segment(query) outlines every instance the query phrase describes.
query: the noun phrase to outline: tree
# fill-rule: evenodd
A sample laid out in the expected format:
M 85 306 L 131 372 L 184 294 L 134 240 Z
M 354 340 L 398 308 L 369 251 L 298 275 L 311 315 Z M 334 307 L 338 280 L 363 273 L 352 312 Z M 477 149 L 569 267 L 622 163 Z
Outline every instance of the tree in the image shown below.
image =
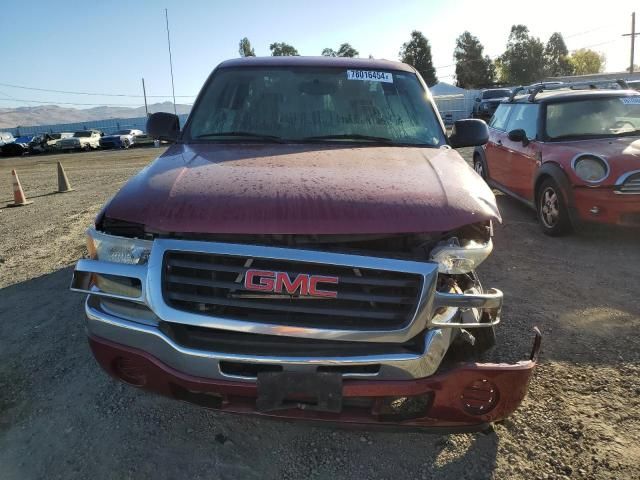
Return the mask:
M 413 66 L 420 74 L 428 86 L 433 86 L 438 82 L 434 66 L 432 61 L 431 48 L 428 40 L 420 31 L 412 31 L 410 41 L 403 44 L 399 54 L 401 61 Z
M 239 45 L 239 53 L 241 57 L 249 57 L 253 56 L 254 57 L 256 56 L 254 50 L 251 46 L 249 39 L 245 37 L 240 40 Z
M 495 67 L 489 56 L 483 56 L 483 52 L 484 48 L 478 39 L 469 32 L 467 30 L 456 39 L 456 47 L 454 51 L 454 58 L 456 62 L 456 85 L 462 88 L 472 89 L 491 85 L 495 79 Z
M 544 75 L 544 45 L 538 38 L 530 36 L 528 28 L 524 25 L 514 25 L 511 29 L 505 52 L 499 57 L 496 63 L 500 76 L 501 81 L 512 84 L 528 84 L 540 80 Z
M 338 50 L 336 51 L 331 48 L 325 48 L 322 52 L 322 56 L 335 57 L 355 57 L 359 56 L 359 52 L 348 43 L 344 43 L 340 45 Z
M 359 56 L 359 52 L 348 43 L 344 43 L 342 44 L 341 44 L 337 52 L 337 56 L 340 57 L 357 57 Z
M 601 54 L 592 50 L 583 48 L 572 52 L 572 54 L 569 58 L 569 62 L 570 62 L 576 75 L 582 75 L 599 73 L 603 71 L 606 63 L 606 58 L 604 54 Z
M 274 56 L 299 56 L 298 51 L 292 46 L 286 43 L 282 42 L 275 42 L 270 45 L 271 55 Z
M 545 68 L 546 76 L 565 76 L 573 74 L 573 67 L 569 60 L 568 50 L 561 33 L 555 32 L 550 37 L 546 45 L 544 52 Z
M 640 71 L 640 67 L 636 64 L 634 64 L 633 67 L 633 72 L 636 72 Z M 627 73 L 628 72 L 631 72 L 631 66 L 630 66 L 626 68 Z

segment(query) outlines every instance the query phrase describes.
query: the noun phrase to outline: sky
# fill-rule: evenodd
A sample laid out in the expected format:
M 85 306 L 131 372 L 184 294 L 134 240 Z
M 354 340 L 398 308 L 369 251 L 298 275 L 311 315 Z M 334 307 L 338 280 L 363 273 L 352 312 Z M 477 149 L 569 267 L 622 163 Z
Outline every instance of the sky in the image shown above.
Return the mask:
M 238 41 L 245 36 L 249 38 L 257 55 L 269 55 L 269 43 L 286 42 L 293 45 L 303 55 L 319 55 L 326 46 L 336 49 L 343 42 L 350 42 L 362 55 L 397 60 L 400 47 L 414 29 L 422 31 L 431 43 L 434 64 L 440 81 L 454 83 L 453 51 L 456 37 L 466 30 L 477 36 L 485 47 L 485 53 L 493 57 L 503 53 L 511 25 L 521 23 L 528 25 L 531 34 L 546 41 L 555 30 L 563 34 L 569 50 L 587 47 L 606 54 L 606 71 L 623 71 L 629 66 L 631 41 L 621 35 L 631 30 L 631 12 L 640 5 L 636 0 L 615 0 L 608 9 L 585 2 L 539 0 L 517 4 L 508 1 L 434 0 L 407 0 L 392 2 L 388 0 L 324 0 L 320 2 L 288 1 L 202 1 L 180 0 L 94 1 L 90 0 L 58 2 L 31 0 L 23 4 L 9 3 L 0 19 L 0 44 L 2 53 L 0 67 L 0 107 L 35 106 L 40 102 L 85 108 L 96 104 L 143 106 L 141 78 L 145 80 L 150 102 L 171 100 L 171 84 L 168 60 L 164 7 L 168 8 L 177 103 L 191 103 L 212 69 L 221 61 L 238 56 Z M 21 89 L 16 86 L 55 90 L 126 95 L 132 97 L 68 94 Z M 638 38 L 635 64 L 640 63 L 640 42 Z M 640 31 L 640 16 L 636 27 Z

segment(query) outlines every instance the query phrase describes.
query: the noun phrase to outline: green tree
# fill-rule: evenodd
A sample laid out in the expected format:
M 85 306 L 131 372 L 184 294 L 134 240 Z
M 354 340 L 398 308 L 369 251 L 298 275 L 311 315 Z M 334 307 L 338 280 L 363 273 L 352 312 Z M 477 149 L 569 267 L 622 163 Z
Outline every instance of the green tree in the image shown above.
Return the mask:
M 269 47 L 271 51 L 271 56 L 299 56 L 298 51 L 292 46 L 286 43 L 282 42 L 274 42 Z
M 573 67 L 569 60 L 568 50 L 561 33 L 556 32 L 551 35 L 546 45 L 544 51 L 545 69 L 546 76 L 565 76 L 573 74 Z
M 251 46 L 251 44 L 248 38 L 246 37 L 245 37 L 240 40 L 239 45 L 239 53 L 241 57 L 245 57 L 256 56 L 254 50 Z
M 421 32 L 413 30 L 410 41 L 403 44 L 399 54 L 401 61 L 413 66 L 420 74 L 428 86 L 433 86 L 438 82 L 434 66 L 432 61 L 431 48 L 428 40 Z
M 348 43 L 344 43 L 342 44 L 341 44 L 337 52 L 337 56 L 340 57 L 357 57 L 359 56 L 359 52 Z
M 477 37 L 473 36 L 470 32 L 466 31 L 456 39 L 456 47 L 454 51 L 454 58 L 456 62 L 456 82 L 458 87 L 470 89 L 489 86 L 495 81 L 495 67 L 489 56 L 483 56 L 483 52 L 484 48 Z
M 570 62 L 576 75 L 594 74 L 604 71 L 606 61 L 606 57 L 604 55 L 589 49 L 580 49 L 573 52 L 569 59 Z
M 497 67 L 500 74 L 500 80 L 506 83 L 515 84 L 528 84 L 540 80 L 544 75 L 544 45 L 538 38 L 530 36 L 528 28 L 524 25 L 514 25 L 511 29 L 505 52 L 497 59 Z
M 322 56 L 332 57 L 336 57 L 337 56 L 337 52 L 334 50 L 330 48 L 324 48 L 322 52 Z

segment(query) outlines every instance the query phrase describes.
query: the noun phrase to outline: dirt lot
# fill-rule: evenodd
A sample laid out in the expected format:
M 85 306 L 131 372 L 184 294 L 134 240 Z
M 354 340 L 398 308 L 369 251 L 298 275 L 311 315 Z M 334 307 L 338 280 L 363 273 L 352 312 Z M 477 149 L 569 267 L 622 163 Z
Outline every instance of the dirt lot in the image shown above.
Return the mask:
M 532 326 L 539 325 L 544 335 L 542 359 L 524 404 L 516 414 L 489 434 L 440 436 L 419 433 L 341 430 L 226 415 L 144 393 L 111 380 L 94 364 L 85 339 L 81 296 L 68 291 L 72 263 L 85 252 L 83 232 L 104 202 L 129 178 L 160 152 L 158 148 L 0 160 L 0 477 L 4 479 L 59 478 L 278 478 L 350 478 L 551 479 L 555 478 L 640 479 L 640 344 L 637 333 L 640 323 L 640 233 L 600 229 L 561 239 L 546 238 L 539 232 L 532 213 L 507 197 L 498 197 L 505 223 L 496 227 L 495 253 L 480 269 L 485 284 L 504 290 L 506 304 L 498 334 L 501 351 L 510 359 L 525 357 L 530 347 Z M 10 168 L 15 166 L 33 205 L 15 209 L 3 208 L 12 198 Z M 55 195 L 57 161 L 62 159 L 75 192 Z

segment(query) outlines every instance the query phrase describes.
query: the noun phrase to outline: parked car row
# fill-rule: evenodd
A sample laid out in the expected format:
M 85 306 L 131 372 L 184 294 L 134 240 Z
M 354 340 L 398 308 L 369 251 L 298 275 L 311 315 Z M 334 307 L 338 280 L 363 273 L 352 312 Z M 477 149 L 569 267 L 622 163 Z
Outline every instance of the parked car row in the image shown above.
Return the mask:
M 537 90 L 547 90 L 567 88 L 574 89 L 613 89 L 617 90 L 624 89 L 631 89 L 640 90 L 640 81 L 608 80 L 597 80 L 593 81 L 568 82 L 556 81 L 551 81 L 539 82 L 524 86 L 486 89 L 482 90 L 476 99 L 471 114 L 472 118 L 480 118 L 488 121 L 494 114 L 499 104 L 510 99 L 512 96 L 520 94 L 530 94 Z
M 98 149 L 121 148 L 125 149 L 134 146 L 140 146 L 153 144 L 153 139 L 144 134 L 140 129 L 124 129 L 106 136 L 98 129 L 88 129 L 75 132 L 47 133 L 39 135 L 26 135 L 15 138 L 9 133 L 0 133 L 0 155 L 5 156 L 20 156 L 28 153 L 32 154 L 77 151 L 88 151 Z

